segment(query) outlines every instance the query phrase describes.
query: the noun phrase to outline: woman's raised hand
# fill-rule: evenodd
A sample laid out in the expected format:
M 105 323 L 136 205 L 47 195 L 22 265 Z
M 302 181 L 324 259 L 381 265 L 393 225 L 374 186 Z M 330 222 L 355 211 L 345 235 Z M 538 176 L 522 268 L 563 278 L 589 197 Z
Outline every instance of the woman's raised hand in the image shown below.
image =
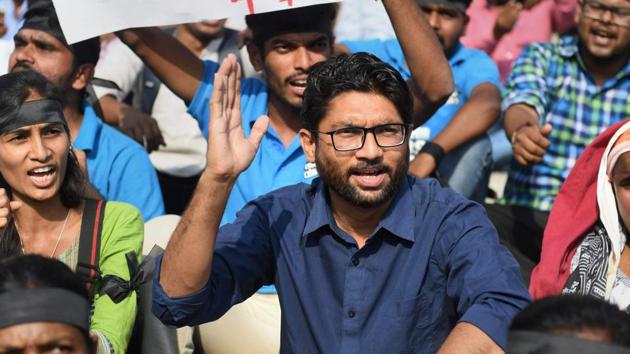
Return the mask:
M 240 108 L 240 67 L 234 55 L 230 54 L 223 62 L 215 75 L 212 95 L 210 101 L 210 117 L 208 133 L 207 165 L 206 171 L 219 181 L 226 182 L 234 182 L 239 174 L 249 166 L 253 159 L 260 143 L 269 125 L 269 119 L 266 115 L 259 117 L 252 128 L 249 137 L 245 137 L 242 126 L 242 118 Z
M 5 189 L 0 187 L 0 230 L 3 230 L 6 226 L 10 217 L 11 213 L 19 209 L 23 202 L 17 201 L 10 201 Z

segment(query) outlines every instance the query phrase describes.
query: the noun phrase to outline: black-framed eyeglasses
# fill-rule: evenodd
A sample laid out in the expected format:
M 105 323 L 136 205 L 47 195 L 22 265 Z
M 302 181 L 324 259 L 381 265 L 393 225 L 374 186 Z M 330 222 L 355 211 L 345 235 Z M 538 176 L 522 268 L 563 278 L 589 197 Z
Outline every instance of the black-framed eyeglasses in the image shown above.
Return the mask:
M 610 22 L 615 25 L 622 27 L 630 27 L 630 8 L 621 7 L 609 6 L 597 1 L 587 0 L 583 2 L 583 15 L 588 18 L 601 21 L 603 17 L 606 12 L 611 12 L 611 17 Z
M 361 149 L 364 145 L 366 136 L 368 132 L 372 132 L 379 147 L 394 147 L 402 145 L 406 140 L 408 130 L 411 126 L 403 124 L 384 124 L 368 128 L 356 127 L 347 127 L 331 131 L 325 132 L 314 130 L 315 133 L 330 135 L 334 149 L 338 151 L 351 151 Z

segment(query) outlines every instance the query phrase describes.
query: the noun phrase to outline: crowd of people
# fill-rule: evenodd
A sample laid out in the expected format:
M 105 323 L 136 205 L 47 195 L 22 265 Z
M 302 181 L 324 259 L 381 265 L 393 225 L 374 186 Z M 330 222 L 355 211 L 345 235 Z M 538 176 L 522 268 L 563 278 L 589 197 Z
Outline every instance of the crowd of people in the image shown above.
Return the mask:
M 225 20 L 211 20 L 162 28 L 133 28 L 69 45 L 51 0 L 0 0 L 0 66 L 0 137 L 0 353 L 310 353 L 573 353 L 630 353 L 630 101 L 630 3 L 626 0 L 387 0 L 369 5 L 351 0 L 248 15 L 243 30 L 227 29 Z M 506 189 L 496 200 L 489 189 L 497 131 L 512 150 Z M 142 255 L 156 240 L 144 223 L 160 221 L 167 213 L 181 216 L 162 254 Z

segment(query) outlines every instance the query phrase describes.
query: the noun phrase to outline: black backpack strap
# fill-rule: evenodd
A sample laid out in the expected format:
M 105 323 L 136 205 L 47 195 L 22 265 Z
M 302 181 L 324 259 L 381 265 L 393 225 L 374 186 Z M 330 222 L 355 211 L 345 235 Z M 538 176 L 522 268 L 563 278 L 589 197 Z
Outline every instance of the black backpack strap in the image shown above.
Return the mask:
M 141 95 L 140 110 L 145 113 L 150 115 L 152 111 L 154 104 L 158 94 L 159 89 L 162 83 L 156 75 L 145 65 L 141 74 L 141 85 L 140 89 L 141 91 Z M 172 27 L 163 30 L 165 32 L 173 36 L 175 33 L 176 27 Z
M 118 91 L 121 91 L 120 87 L 114 82 L 113 81 L 100 78 L 94 76 L 90 82 L 93 86 L 97 86 L 112 89 L 114 89 Z
M 91 296 L 94 294 L 94 288 L 95 284 L 100 278 L 99 264 L 100 246 L 100 242 L 105 206 L 106 202 L 103 200 L 86 199 L 83 212 L 79 244 L 78 259 L 76 271 L 85 281 L 87 290 Z
M 161 82 L 158 78 L 148 67 L 144 66 L 142 74 L 141 101 L 141 105 L 140 110 L 147 114 L 151 114 L 153 106 L 157 97 Z

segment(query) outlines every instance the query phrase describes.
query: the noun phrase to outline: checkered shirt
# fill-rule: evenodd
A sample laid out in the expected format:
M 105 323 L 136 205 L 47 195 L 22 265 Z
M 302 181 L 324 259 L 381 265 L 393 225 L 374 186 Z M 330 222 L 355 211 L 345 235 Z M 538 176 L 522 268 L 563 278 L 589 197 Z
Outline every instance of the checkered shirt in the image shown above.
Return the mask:
M 542 162 L 529 167 L 522 166 L 513 160 L 504 196 L 498 203 L 522 206 L 549 212 L 562 184 L 581 153 L 592 140 L 610 125 L 630 116 L 630 62 L 617 75 L 598 87 L 588 73 L 579 55 L 576 37 L 565 37 L 555 43 L 536 43 L 525 48 L 514 64 L 507 82 L 502 108 L 504 112 L 509 106 L 520 103 L 524 103 L 534 108 L 540 117 L 539 124 L 552 124 L 552 131 L 549 137 L 550 143 Z

